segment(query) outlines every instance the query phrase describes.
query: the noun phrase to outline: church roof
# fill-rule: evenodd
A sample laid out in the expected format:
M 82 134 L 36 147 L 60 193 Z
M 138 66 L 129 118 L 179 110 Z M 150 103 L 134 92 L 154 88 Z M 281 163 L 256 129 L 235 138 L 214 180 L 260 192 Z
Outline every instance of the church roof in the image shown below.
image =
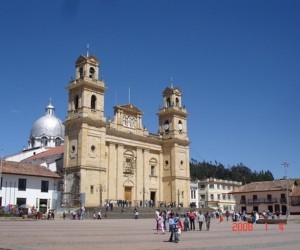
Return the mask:
M 286 180 L 273 180 L 275 181 L 271 181 L 253 182 L 236 188 L 235 187 L 231 193 L 245 193 L 254 192 L 273 191 L 277 191 L 286 190 Z M 290 179 L 289 181 L 288 179 L 288 189 L 292 190 L 295 184 L 295 180 Z
M 3 161 L 2 164 L 2 173 L 7 174 L 19 175 L 32 176 L 46 177 L 53 178 L 60 178 L 60 176 L 56 173 L 44 167 L 37 165 L 27 164 L 9 161 Z
M 181 94 L 181 90 L 177 87 L 173 88 L 174 87 L 170 88 L 168 87 L 163 91 L 163 95 L 171 94 L 174 93 Z
M 53 156 L 60 155 L 64 153 L 64 145 L 60 145 L 62 146 L 56 146 L 58 147 L 51 148 L 48 150 L 34 155 L 30 157 L 23 160 L 23 162 L 31 161 L 33 160 L 45 158 Z
M 115 106 L 114 109 L 116 110 L 120 110 L 118 109 L 125 111 L 126 113 L 126 111 L 130 113 L 141 114 L 143 114 L 143 112 L 139 109 L 133 105 L 131 104 L 125 104 L 127 105 L 123 105 Z
M 99 63 L 99 60 L 94 56 L 93 55 L 87 56 L 80 55 L 76 61 L 76 64 L 80 64 L 88 61 L 94 61 L 95 63 Z
M 33 137 L 43 137 L 41 136 L 50 137 L 54 137 L 64 138 L 64 125 L 63 125 L 61 120 L 55 116 L 54 111 L 55 110 L 51 103 L 46 107 L 46 110 L 45 115 L 36 120 L 33 125 L 30 134 L 30 139 Z

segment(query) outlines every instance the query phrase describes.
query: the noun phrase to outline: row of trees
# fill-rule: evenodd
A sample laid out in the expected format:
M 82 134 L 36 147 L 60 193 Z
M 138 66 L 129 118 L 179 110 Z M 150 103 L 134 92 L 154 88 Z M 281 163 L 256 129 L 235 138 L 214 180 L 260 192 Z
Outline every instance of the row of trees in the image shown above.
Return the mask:
M 202 161 L 204 162 L 199 162 L 195 159 L 191 159 L 190 166 L 190 170 L 191 180 L 204 179 L 212 177 L 212 178 L 228 180 L 237 181 L 241 182 L 245 184 L 252 182 L 263 181 L 270 181 L 274 180 L 273 174 L 269 170 L 265 171 L 262 170 L 258 172 L 257 171 L 253 171 L 242 163 L 225 168 L 223 164 L 216 161 L 214 163 L 210 162 Z

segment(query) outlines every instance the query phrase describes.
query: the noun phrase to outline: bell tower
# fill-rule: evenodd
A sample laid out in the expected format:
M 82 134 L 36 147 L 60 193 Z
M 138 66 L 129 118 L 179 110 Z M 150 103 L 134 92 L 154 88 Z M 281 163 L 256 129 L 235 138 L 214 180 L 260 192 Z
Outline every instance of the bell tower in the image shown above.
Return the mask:
M 99 67 L 100 63 L 96 57 L 91 55 L 81 56 L 76 61 L 75 66 L 76 70 L 75 75 L 75 79 L 71 79 L 67 88 L 69 96 L 68 101 L 68 113 L 64 123 L 65 127 L 64 174 L 65 172 L 64 197 L 64 203 L 73 206 L 77 206 L 81 204 L 88 206 L 99 206 L 99 196 L 95 194 L 97 188 L 106 180 L 106 166 L 104 162 L 105 156 L 105 148 L 106 120 L 104 114 L 104 93 L 106 89 L 103 79 L 99 79 Z
M 163 108 L 160 109 L 158 114 L 159 118 L 159 131 L 163 138 L 163 139 L 176 138 L 180 139 L 187 140 L 187 112 L 184 106 L 182 106 L 182 94 L 179 88 L 167 87 L 163 93 Z
M 163 107 L 158 111 L 159 125 L 159 130 L 162 140 L 163 162 L 163 183 L 165 200 L 170 200 L 178 205 L 185 206 L 185 207 L 189 205 L 190 179 L 190 172 L 189 145 L 190 143 L 187 134 L 187 113 L 186 109 L 182 104 L 182 93 L 179 88 L 171 86 L 171 88 L 167 87 L 163 92 Z

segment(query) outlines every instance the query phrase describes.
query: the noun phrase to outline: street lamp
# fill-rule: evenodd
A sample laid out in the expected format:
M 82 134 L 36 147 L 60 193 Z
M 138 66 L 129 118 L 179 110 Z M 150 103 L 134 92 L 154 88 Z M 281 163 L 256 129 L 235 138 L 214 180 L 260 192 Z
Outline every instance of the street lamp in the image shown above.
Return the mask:
M 2 157 L 3 149 L 0 149 L 0 154 L 1 152 L 0 157 L 0 191 L 2 188 L 2 160 L 3 162 Z
M 99 187 L 100 201 L 100 207 L 102 207 L 102 194 L 105 190 L 103 185 L 101 183 Z
M 179 208 L 180 200 L 180 193 L 179 188 L 177 193 L 178 199 L 178 206 Z
M 287 169 L 289 165 L 287 162 L 285 162 L 281 164 L 285 169 L 285 176 L 286 192 L 286 210 L 287 208 L 286 215 L 286 220 L 288 220 L 289 212 L 289 204 L 288 189 L 288 184 L 287 173 Z
M 144 186 L 140 193 L 144 194 L 143 195 L 143 207 L 145 207 L 145 194 L 149 194 L 148 193 L 145 187 Z

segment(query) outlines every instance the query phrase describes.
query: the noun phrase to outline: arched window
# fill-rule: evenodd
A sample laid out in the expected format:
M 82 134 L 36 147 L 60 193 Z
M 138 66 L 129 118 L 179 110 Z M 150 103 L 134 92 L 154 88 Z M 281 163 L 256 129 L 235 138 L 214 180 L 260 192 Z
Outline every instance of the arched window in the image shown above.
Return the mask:
M 95 71 L 96 70 L 92 67 L 90 67 L 89 72 L 89 78 L 90 78 L 94 79 Z
M 167 98 L 166 100 L 167 108 L 171 107 L 171 102 L 170 98 Z
M 76 95 L 74 101 L 74 107 L 76 111 L 79 107 L 79 97 L 80 96 Z
M 84 77 L 83 68 L 80 68 L 79 70 L 79 74 L 80 78 L 83 78 Z
M 58 136 L 55 140 L 55 146 L 60 146 L 61 144 L 61 140 Z
M 44 136 L 41 138 L 41 142 L 42 146 L 47 146 L 48 144 L 48 138 Z
M 150 167 L 150 174 L 151 176 L 155 176 L 157 175 L 156 171 L 157 161 L 155 158 L 151 158 L 153 159 L 150 159 L 149 163 Z
M 91 109 L 96 109 L 96 96 L 94 95 L 92 95 L 91 100 Z
M 176 107 L 180 107 L 179 106 L 180 102 L 179 104 L 179 100 L 180 99 L 176 98 L 175 103 Z

